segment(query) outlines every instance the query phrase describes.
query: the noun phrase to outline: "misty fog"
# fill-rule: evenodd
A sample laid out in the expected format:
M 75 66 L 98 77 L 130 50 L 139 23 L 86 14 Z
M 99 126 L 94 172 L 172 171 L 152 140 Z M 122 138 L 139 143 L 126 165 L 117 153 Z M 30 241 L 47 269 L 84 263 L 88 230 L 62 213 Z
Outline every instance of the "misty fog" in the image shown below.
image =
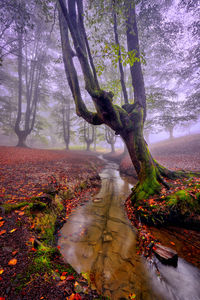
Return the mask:
M 96 126 L 86 132 L 86 127 L 83 120 L 77 116 L 71 92 L 68 85 L 65 73 L 62 55 L 58 14 L 54 4 L 50 2 L 46 4 L 46 10 L 34 1 L 24 4 L 20 1 L 12 4 L 8 1 L 3 0 L 0 9 L 1 16 L 0 47 L 0 145 L 16 145 L 18 141 L 16 133 L 16 129 L 23 131 L 26 126 L 27 130 L 26 142 L 29 147 L 44 148 L 87 148 L 87 138 L 91 139 L 90 149 L 104 149 L 108 151 L 112 148 L 106 140 L 106 126 Z M 147 99 L 147 117 L 144 128 L 144 134 L 148 143 L 166 139 L 200 132 L 199 115 L 200 111 L 199 88 L 199 9 L 197 1 L 192 2 L 173 0 L 166 3 L 158 1 L 139 1 L 137 8 L 137 14 L 142 63 Z M 120 83 L 120 74 L 117 62 L 113 27 L 108 10 L 103 16 L 99 11 L 101 25 L 90 26 L 89 19 L 94 17 L 94 12 L 85 0 L 87 11 L 85 24 L 94 61 L 101 86 L 105 89 L 114 93 L 114 104 L 123 104 L 123 95 Z M 126 54 L 127 49 L 124 43 L 124 27 L 119 23 L 121 33 L 119 37 L 124 58 L 123 62 L 125 81 L 130 99 L 134 101 Z M 78 61 L 75 56 L 74 62 L 78 67 L 80 86 L 84 90 L 84 80 Z M 115 137 L 115 149 L 123 149 L 123 143 L 120 137 Z M 84 99 L 90 109 L 94 109 L 90 98 L 84 91 Z M 21 108 L 19 113 L 19 100 Z M 29 121 L 25 125 L 27 117 Z

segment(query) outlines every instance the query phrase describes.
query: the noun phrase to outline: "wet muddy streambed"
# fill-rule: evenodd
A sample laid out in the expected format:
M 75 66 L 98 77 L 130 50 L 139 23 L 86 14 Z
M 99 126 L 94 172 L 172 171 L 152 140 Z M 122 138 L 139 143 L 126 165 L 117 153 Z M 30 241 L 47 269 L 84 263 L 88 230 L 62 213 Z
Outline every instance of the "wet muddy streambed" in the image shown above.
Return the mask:
M 108 162 L 100 174 L 102 182 L 102 186 L 100 192 L 94 197 L 93 201 L 81 206 L 72 214 L 64 225 L 60 232 L 60 236 L 58 243 L 61 248 L 60 250 L 65 260 L 79 273 L 87 273 L 91 280 L 91 285 L 98 290 L 98 292 L 112 299 L 128 299 L 129 294 L 136 295 L 135 299 L 165 299 L 196 300 L 200 299 L 200 270 L 179 257 L 177 268 L 164 265 L 155 260 L 160 272 L 158 277 L 154 263 L 144 262 L 136 253 L 136 242 L 137 234 L 127 217 L 123 205 L 125 200 L 130 193 L 131 188 L 135 182 L 125 177 L 120 177 L 117 164 Z M 162 231 L 158 230 L 161 236 Z

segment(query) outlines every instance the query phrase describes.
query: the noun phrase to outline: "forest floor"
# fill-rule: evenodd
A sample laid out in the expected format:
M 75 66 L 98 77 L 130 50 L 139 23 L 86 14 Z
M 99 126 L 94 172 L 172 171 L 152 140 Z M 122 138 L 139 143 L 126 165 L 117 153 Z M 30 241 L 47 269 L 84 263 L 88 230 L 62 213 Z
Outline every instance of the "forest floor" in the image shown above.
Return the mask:
M 86 202 L 91 200 L 93 196 L 100 189 L 100 179 L 98 174 L 104 163 L 94 155 L 78 151 L 72 152 L 9 147 L 0 147 L 0 239 L 0 300 L 23 299 L 101 299 L 96 292 L 90 289 L 85 278 L 74 271 L 71 266 L 66 264 L 63 260 L 56 245 L 57 236 L 54 234 L 63 224 L 77 205 L 82 205 Z M 172 142 L 175 146 L 171 148 L 171 142 L 166 141 L 152 146 L 152 151 L 159 162 L 173 169 L 182 168 L 196 170 L 200 170 L 200 149 L 199 140 L 200 134 L 186 139 L 182 137 L 176 145 L 176 139 Z M 151 232 L 143 225 L 139 224 L 140 235 L 139 244 L 143 254 L 150 242 L 156 238 L 152 235 L 156 232 Z M 130 209 L 129 202 L 126 206 L 128 215 L 134 226 L 135 222 L 133 215 L 136 213 Z M 185 230 L 180 235 L 186 234 L 186 239 L 190 239 L 190 231 Z M 174 241 L 169 240 L 169 245 L 175 248 Z M 154 199 L 151 199 L 150 209 L 154 204 Z M 186 256 L 190 250 L 186 249 Z M 190 252 L 190 257 L 194 255 Z
M 71 266 L 64 263 L 56 246 L 56 230 L 59 229 L 77 205 L 81 205 L 91 199 L 93 195 L 97 193 L 100 187 L 100 178 L 98 174 L 104 163 L 94 155 L 78 151 L 72 152 L 10 147 L 0 147 L 0 229 L 0 299 L 69 299 L 88 299 L 100 298 L 95 291 L 90 290 L 86 279 L 74 271 Z

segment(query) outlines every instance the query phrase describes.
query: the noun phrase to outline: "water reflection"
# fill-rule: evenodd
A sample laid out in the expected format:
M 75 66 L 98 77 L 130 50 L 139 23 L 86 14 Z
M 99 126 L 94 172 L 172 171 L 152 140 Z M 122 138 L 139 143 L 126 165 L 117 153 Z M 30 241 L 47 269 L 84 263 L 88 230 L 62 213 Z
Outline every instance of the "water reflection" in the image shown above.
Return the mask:
M 123 207 L 123 202 L 129 194 L 134 182 L 130 183 L 120 178 L 116 163 L 109 163 L 100 175 L 102 179 L 102 187 L 98 195 L 94 198 L 93 202 L 79 208 L 76 211 L 68 220 L 61 230 L 61 236 L 59 240 L 59 244 L 61 248 L 61 252 L 66 260 L 79 272 L 86 272 L 92 275 L 93 286 L 102 294 L 108 296 L 112 299 L 119 299 L 121 298 L 128 299 L 128 295 L 133 293 L 137 295 L 138 299 L 157 299 L 152 293 L 148 286 L 144 269 L 139 258 L 136 254 L 136 233 L 131 226 L 129 221 L 126 216 Z

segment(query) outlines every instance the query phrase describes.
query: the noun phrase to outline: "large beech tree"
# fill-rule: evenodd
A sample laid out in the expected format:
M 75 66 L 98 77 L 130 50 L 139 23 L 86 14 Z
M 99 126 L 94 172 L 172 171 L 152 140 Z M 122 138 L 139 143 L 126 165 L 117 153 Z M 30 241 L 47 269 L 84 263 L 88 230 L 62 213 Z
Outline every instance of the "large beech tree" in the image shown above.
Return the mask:
M 141 64 L 138 32 L 136 18 L 135 4 L 133 0 L 116 1 L 112 0 L 113 20 L 113 27 L 115 38 L 115 42 L 119 49 L 118 56 L 121 61 L 118 27 L 117 25 L 119 14 L 117 14 L 119 5 L 121 5 L 120 14 L 123 13 L 120 23 L 123 20 L 126 33 L 127 52 L 130 57 L 130 72 L 134 94 L 134 103 L 130 105 L 124 80 L 123 67 L 119 60 L 119 66 L 122 89 L 124 96 L 125 104 L 121 107 L 113 103 L 114 96 L 111 92 L 103 90 L 100 86 L 89 44 L 84 23 L 84 9 L 82 0 L 57 0 L 58 4 L 61 37 L 64 63 L 68 82 L 75 102 L 77 115 L 83 118 L 91 124 L 96 125 L 105 124 L 115 131 L 115 134 L 121 136 L 128 149 L 131 159 L 137 173 L 139 181 L 133 191 L 133 200 L 137 199 L 141 199 L 155 193 L 159 193 L 163 185 L 169 188 L 164 178 L 175 178 L 178 176 L 183 176 L 185 172 L 174 172 L 167 169 L 157 163 L 152 157 L 149 151 L 143 135 L 143 129 L 146 116 L 146 99 L 144 82 Z M 95 112 L 89 111 L 82 96 L 79 80 L 80 66 L 81 68 L 85 82 L 85 87 L 93 102 L 96 110 Z M 78 58 L 80 65 L 75 62 L 74 57 Z M 102 9 L 104 1 L 99 1 Z

